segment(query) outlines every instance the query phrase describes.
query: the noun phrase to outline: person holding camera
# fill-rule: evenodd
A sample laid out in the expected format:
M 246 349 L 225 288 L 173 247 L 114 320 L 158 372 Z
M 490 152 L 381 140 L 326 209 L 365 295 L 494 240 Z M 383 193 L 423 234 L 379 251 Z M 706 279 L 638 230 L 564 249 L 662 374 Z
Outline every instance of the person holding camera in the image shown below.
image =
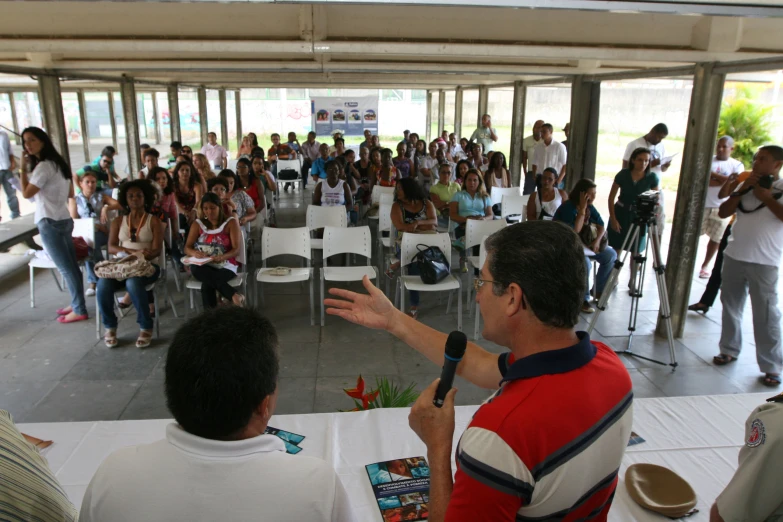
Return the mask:
M 742 317 L 748 293 L 751 298 L 756 349 L 759 368 L 764 373 L 762 384 L 775 387 L 781 384 L 780 372 L 783 366 L 783 354 L 781 350 L 781 333 L 777 291 L 779 267 L 783 256 L 783 204 L 779 201 L 783 193 L 783 181 L 779 176 L 783 160 L 783 148 L 776 146 L 764 146 L 759 149 L 754 158 L 752 172 L 741 184 L 737 174 L 731 174 L 721 190 L 720 197 L 730 197 L 720 206 L 719 217 L 726 218 L 738 213 L 724 255 L 723 277 L 721 299 L 723 310 L 720 352 L 712 361 L 717 365 L 725 365 L 737 360 L 742 348 Z

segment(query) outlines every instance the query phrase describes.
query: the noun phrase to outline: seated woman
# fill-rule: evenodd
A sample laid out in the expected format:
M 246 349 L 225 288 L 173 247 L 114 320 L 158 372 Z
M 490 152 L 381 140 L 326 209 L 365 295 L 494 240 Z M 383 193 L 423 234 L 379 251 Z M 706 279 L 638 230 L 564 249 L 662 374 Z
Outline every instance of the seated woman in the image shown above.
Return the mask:
M 212 169 L 209 161 L 205 155 L 200 153 L 194 153 L 192 162 L 194 167 L 199 174 L 202 179 L 208 183 L 210 179 L 214 179 L 216 176 Z
M 527 220 L 552 220 L 557 210 L 563 202 L 568 200 L 568 195 L 564 190 L 556 188 L 556 181 L 558 177 L 557 171 L 551 167 L 545 169 L 536 185 L 536 189 L 530 196 L 528 200 L 527 211 Z
M 222 209 L 225 215 L 231 217 L 231 216 L 236 217 L 237 211 L 235 205 L 228 195 L 228 185 L 225 179 L 216 177 L 208 181 L 208 192 L 215 194 L 220 198 Z
M 219 195 L 207 192 L 200 202 L 200 217 L 191 225 L 185 245 L 185 254 L 200 259 L 211 258 L 210 262 L 203 265 L 191 264 L 190 269 L 192 277 L 202 283 L 201 295 L 204 309 L 217 307 L 217 292 L 237 306 L 243 306 L 245 298 L 234 289 L 229 283 L 237 274 L 239 264 L 236 257 L 240 252 L 243 236 L 237 219 L 224 213 Z
M 226 181 L 228 189 L 228 196 L 235 206 L 239 223 L 248 234 L 250 231 L 250 223 L 258 216 L 252 199 L 242 188 L 237 175 L 232 171 L 228 169 L 224 169 L 217 175 Z
M 82 192 L 75 194 L 74 198 L 68 200 L 69 211 L 73 219 L 86 218 L 96 218 L 95 227 L 94 245 L 90 249 L 90 260 L 86 262 L 87 273 L 89 286 L 85 292 L 86 296 L 95 296 L 98 279 L 94 271 L 95 263 L 103 260 L 101 249 L 108 244 L 108 238 L 109 230 L 107 226 L 109 210 L 121 210 L 122 208 L 118 202 L 104 193 L 97 190 L 98 181 L 96 173 L 86 169 L 79 179 L 79 186 Z
M 592 204 L 596 196 L 596 185 L 588 179 L 581 179 L 576 184 L 569 195 L 569 199 L 561 205 L 555 213 L 554 220 L 562 222 L 572 228 L 579 236 L 585 248 L 591 252 L 585 251 L 586 275 L 586 291 L 582 311 L 593 314 L 594 310 L 590 304 L 590 294 L 589 280 L 591 269 L 591 260 L 597 261 L 600 265 L 597 274 L 595 284 L 595 296 L 597 301 L 603 292 L 617 256 L 615 250 L 604 241 L 605 230 L 604 223 L 599 213 Z
M 458 239 L 465 236 L 468 220 L 493 220 L 493 215 L 490 198 L 486 193 L 482 176 L 476 169 L 470 168 L 467 173 L 461 190 L 454 195 L 449 205 L 449 216 L 451 221 L 457 223 L 454 236 Z M 467 272 L 467 255 L 463 247 L 461 255 L 462 272 Z M 479 244 L 473 248 L 473 255 L 478 255 Z
M 249 158 L 251 150 L 252 150 L 253 146 L 252 140 L 250 136 L 243 136 L 241 143 L 236 155 L 236 159 L 245 158 Z
M 345 180 L 340 178 L 341 174 L 340 163 L 336 160 L 329 160 L 326 164 L 327 177 L 324 181 L 316 185 L 313 195 L 312 204 L 319 206 L 345 206 L 346 212 L 350 212 L 352 205 L 352 198 L 350 186 Z
M 461 186 L 464 184 L 464 179 L 471 167 L 470 162 L 466 159 L 462 159 L 457 162 L 455 170 L 454 177 L 454 181 Z
M 391 218 L 393 225 L 397 232 L 396 249 L 396 256 L 401 256 L 400 247 L 403 233 L 435 233 L 437 225 L 437 215 L 435 207 L 427 198 L 423 188 L 415 179 L 409 177 L 400 180 L 396 187 L 395 194 L 395 200 L 391 210 Z M 419 292 L 410 291 L 410 305 L 409 316 L 417 318 L 417 311 L 420 299 Z M 409 275 L 419 275 L 417 263 L 412 263 L 406 266 Z M 396 262 L 390 266 L 386 273 L 389 277 L 393 276 L 393 271 L 400 267 L 400 262 Z
M 393 187 L 401 179 L 399 171 L 393 164 L 392 153 L 391 149 L 381 149 L 383 150 L 374 149 L 370 156 L 373 163 L 371 170 L 371 189 L 376 185 L 384 187 Z
M 393 159 L 393 164 L 395 168 L 400 174 L 400 178 L 406 178 L 412 175 L 415 175 L 414 164 L 412 160 L 406 156 L 407 148 L 405 143 L 398 143 L 397 148 L 397 155 Z
M 507 188 L 511 187 L 510 174 L 507 167 L 505 155 L 501 152 L 498 151 L 493 153 L 489 161 L 487 170 L 484 175 L 488 194 L 491 194 L 492 187 Z
M 154 187 L 146 180 L 136 180 L 122 184 L 118 198 L 119 204 L 125 209 L 125 213 L 112 221 L 108 245 L 109 253 L 118 256 L 140 253 L 155 266 L 155 273 L 147 277 L 133 277 L 123 281 L 100 278 L 97 285 L 97 304 L 106 331 L 104 340 L 107 347 L 115 347 L 118 343 L 116 334 L 118 321 L 114 311 L 114 294 L 123 288 L 127 290 L 136 309 L 140 331 L 135 347 L 142 348 L 149 346 L 152 338 L 153 321 L 149 307 L 149 297 L 146 286 L 156 281 L 160 274 L 160 268 L 156 262 L 163 246 L 162 226 L 159 220 L 149 212 L 154 198 Z
M 197 178 L 195 170 L 189 162 L 184 161 L 179 163 L 174 167 L 173 174 L 174 185 L 173 190 L 178 209 L 178 211 L 184 218 L 180 218 L 180 229 L 186 229 L 196 219 L 197 215 L 195 208 L 196 203 L 202 199 L 203 191 L 201 184 L 197 182 Z
M 267 169 L 265 162 L 262 155 L 254 155 L 251 164 L 253 177 L 259 181 L 258 188 L 260 194 L 267 193 L 272 195 L 272 198 L 267 197 L 267 204 L 269 205 L 268 214 L 269 221 L 274 221 L 274 206 L 273 201 L 276 196 L 277 190 L 277 185 L 273 176 Z
M 261 212 L 266 208 L 263 187 L 259 179 L 254 175 L 251 160 L 244 158 L 240 158 L 237 163 L 236 168 L 236 172 L 239 183 L 235 188 L 235 192 L 240 189 L 250 197 L 257 212 Z

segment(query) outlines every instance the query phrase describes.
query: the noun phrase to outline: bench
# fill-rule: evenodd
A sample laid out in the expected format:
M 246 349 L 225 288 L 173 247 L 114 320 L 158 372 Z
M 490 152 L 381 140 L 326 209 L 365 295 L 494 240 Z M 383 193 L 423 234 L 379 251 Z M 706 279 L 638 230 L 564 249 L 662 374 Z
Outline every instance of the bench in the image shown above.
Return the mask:
M 0 252 L 5 251 L 16 244 L 24 242 L 30 242 L 34 236 L 38 235 L 38 230 L 34 220 L 34 214 L 32 213 L 16 219 L 0 222 Z

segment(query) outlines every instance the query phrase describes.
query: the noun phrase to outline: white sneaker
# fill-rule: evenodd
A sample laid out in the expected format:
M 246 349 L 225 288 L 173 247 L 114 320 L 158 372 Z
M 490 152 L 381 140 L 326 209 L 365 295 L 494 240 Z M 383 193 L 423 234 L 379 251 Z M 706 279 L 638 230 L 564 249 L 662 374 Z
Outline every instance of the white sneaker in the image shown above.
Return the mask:
M 96 294 L 96 290 L 93 288 L 88 288 L 85 292 L 85 296 L 90 297 L 95 296 Z

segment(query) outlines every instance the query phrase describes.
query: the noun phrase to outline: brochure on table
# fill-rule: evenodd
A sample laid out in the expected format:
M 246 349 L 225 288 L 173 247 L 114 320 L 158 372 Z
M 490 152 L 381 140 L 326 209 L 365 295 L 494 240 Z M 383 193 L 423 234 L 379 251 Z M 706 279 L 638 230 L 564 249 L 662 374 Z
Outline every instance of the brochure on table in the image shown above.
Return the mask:
M 422 456 L 409 458 L 397 459 L 371 464 L 365 466 L 380 511 L 384 522 L 409 521 L 419 521 L 428 519 L 428 512 L 430 481 L 430 472 L 427 460 Z
M 374 134 L 378 134 L 378 96 L 365 96 L 363 97 L 311 97 L 312 126 L 322 142 L 324 137 L 339 131 L 345 136 L 362 136 L 365 129 L 369 130 Z

